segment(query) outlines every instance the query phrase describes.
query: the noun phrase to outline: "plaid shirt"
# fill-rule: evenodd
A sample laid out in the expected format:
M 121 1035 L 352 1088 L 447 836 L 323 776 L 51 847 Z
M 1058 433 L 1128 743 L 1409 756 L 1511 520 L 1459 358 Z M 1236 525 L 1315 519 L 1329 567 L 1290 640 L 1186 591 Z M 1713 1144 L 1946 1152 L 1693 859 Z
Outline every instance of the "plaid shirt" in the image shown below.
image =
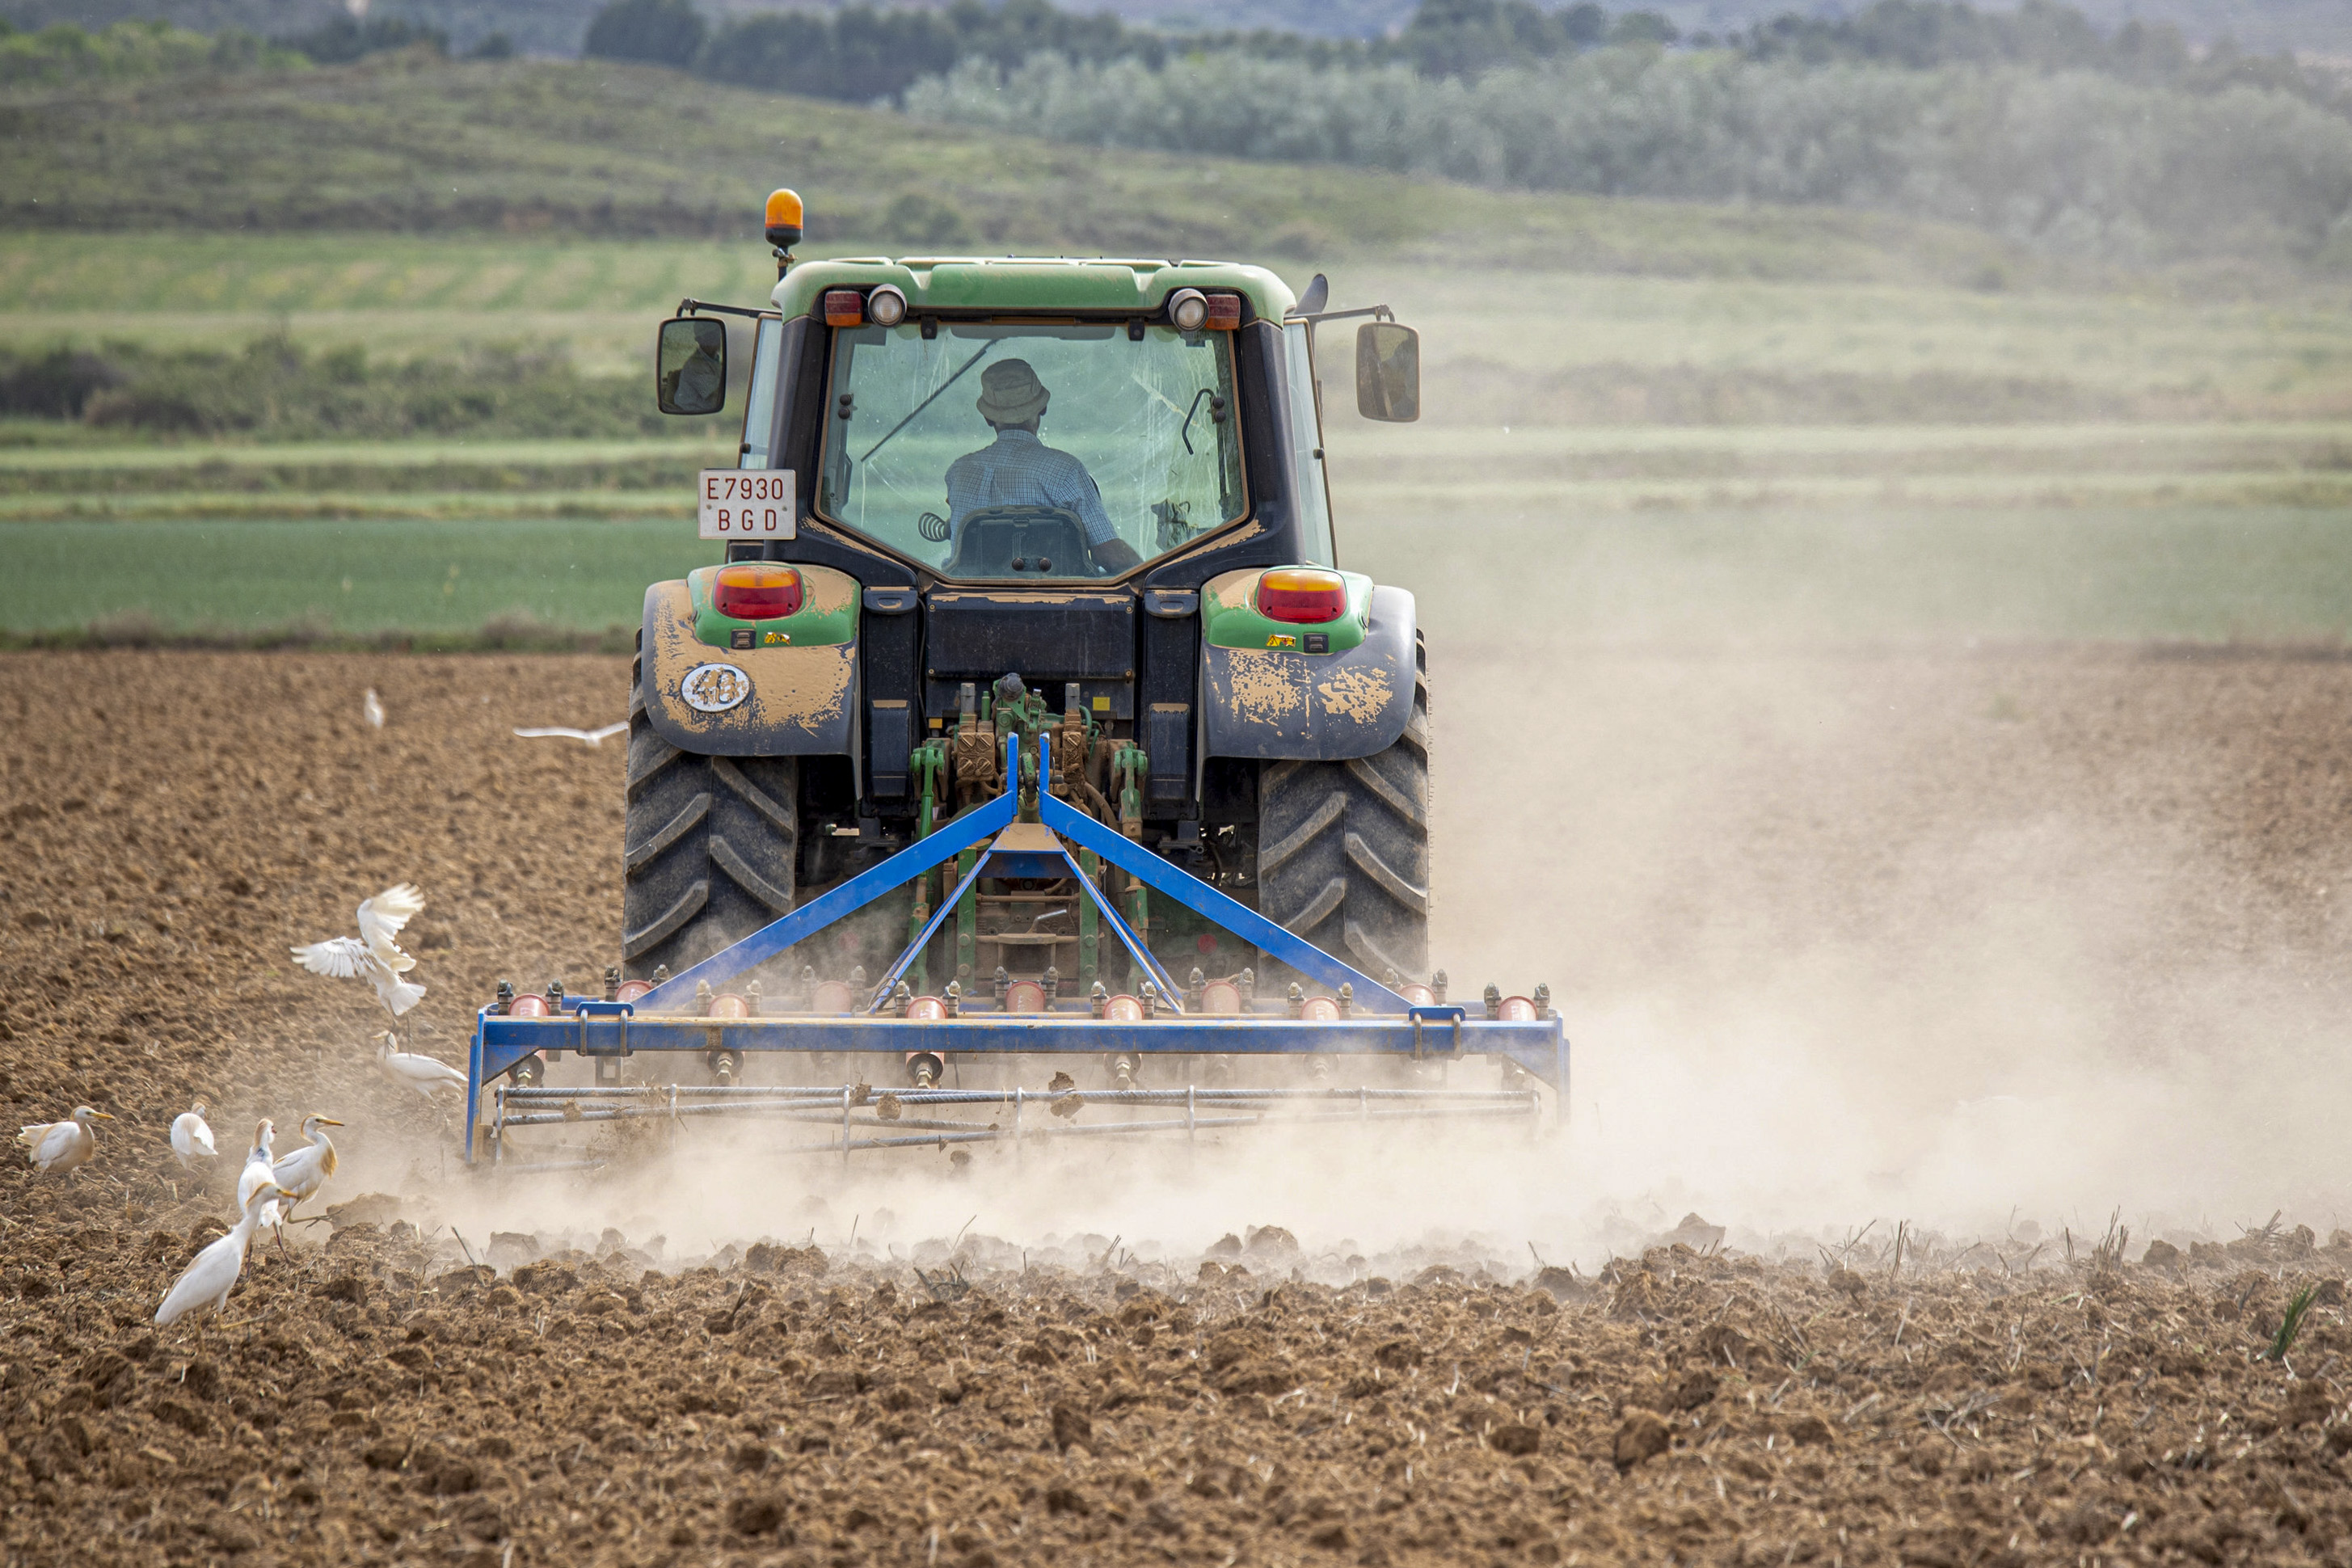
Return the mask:
M 947 487 L 952 523 L 958 530 L 970 511 L 992 506 L 1040 506 L 1066 508 L 1080 518 L 1089 546 L 1105 543 L 1118 535 L 1101 502 L 1097 487 L 1078 458 L 1044 445 L 1034 432 L 1014 428 L 1000 429 L 992 445 L 956 459 L 947 472 Z

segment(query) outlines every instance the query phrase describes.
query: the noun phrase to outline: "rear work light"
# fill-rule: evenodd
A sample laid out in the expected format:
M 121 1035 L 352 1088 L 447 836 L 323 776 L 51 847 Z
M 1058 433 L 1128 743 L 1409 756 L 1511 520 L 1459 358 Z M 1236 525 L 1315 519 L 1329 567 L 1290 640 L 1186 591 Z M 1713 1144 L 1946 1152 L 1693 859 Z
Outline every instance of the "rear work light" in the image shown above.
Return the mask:
M 1344 581 L 1338 572 L 1310 567 L 1291 567 L 1268 570 L 1260 578 L 1255 597 L 1257 612 L 1271 620 L 1290 624 L 1317 625 L 1339 619 L 1347 610 L 1347 593 Z
M 713 606 L 720 615 L 744 620 L 767 620 L 792 616 L 803 608 L 803 586 L 802 576 L 793 567 L 768 562 L 747 562 L 722 566 L 714 580 Z
M 834 289 L 825 291 L 822 297 L 822 309 L 825 323 L 828 327 L 855 327 L 863 324 L 866 319 L 866 300 L 864 295 L 854 289 Z

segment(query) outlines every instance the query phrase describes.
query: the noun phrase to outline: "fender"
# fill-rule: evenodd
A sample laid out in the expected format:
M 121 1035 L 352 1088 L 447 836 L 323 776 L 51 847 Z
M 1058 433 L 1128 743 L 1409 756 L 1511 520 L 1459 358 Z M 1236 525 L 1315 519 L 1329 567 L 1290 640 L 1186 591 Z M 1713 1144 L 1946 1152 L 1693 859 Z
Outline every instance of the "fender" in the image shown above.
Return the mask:
M 644 700 L 654 730 L 664 740 L 688 752 L 704 755 L 767 756 L 851 754 L 856 742 L 860 586 L 847 573 L 794 563 L 805 584 L 803 611 L 776 622 L 732 623 L 709 609 L 708 580 L 716 567 L 648 587 L 645 599 L 642 640 Z M 755 638 L 772 646 L 743 646 Z
M 1360 642 L 1339 651 L 1317 654 L 1283 648 L 1216 647 L 1203 638 L 1201 681 L 1204 755 L 1271 760 L 1335 761 L 1373 755 L 1396 742 L 1411 720 L 1416 676 L 1414 597 L 1403 589 L 1370 585 Z M 1260 573 L 1252 570 L 1214 578 L 1202 591 L 1203 619 L 1219 602 L 1246 603 Z

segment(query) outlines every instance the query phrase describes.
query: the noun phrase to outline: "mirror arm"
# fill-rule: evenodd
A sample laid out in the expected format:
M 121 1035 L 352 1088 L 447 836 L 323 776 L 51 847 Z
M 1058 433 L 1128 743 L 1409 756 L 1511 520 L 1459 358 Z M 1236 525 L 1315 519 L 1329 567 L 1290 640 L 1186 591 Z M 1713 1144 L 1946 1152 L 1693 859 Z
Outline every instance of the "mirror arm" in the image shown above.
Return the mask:
M 1391 307 L 1382 304 L 1370 307 L 1308 314 L 1290 313 L 1282 318 L 1286 321 L 1301 321 L 1312 324 L 1332 320 L 1370 317 L 1392 322 L 1395 319 Z
M 691 317 L 700 312 L 724 314 L 753 319 L 769 318 L 781 319 L 780 313 L 772 308 L 762 309 L 748 308 L 698 300 L 689 297 L 680 301 L 677 313 L 679 317 Z

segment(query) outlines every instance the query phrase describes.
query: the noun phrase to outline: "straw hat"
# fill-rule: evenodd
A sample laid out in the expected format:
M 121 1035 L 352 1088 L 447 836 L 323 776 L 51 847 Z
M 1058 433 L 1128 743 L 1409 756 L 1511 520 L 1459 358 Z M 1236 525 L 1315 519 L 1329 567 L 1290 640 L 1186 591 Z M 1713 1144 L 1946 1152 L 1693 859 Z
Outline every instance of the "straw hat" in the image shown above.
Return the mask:
M 992 363 L 982 373 L 982 394 L 975 405 L 983 418 L 996 425 L 1019 425 L 1039 417 L 1045 410 L 1051 397 L 1026 360 L 1015 358 Z

